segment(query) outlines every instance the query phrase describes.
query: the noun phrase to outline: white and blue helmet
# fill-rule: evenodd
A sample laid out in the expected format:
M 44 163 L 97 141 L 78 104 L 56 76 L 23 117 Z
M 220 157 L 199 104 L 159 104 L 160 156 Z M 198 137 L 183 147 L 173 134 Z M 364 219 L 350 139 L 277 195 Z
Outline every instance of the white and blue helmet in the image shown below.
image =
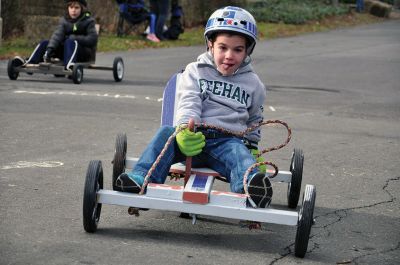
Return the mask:
M 257 39 L 257 27 L 256 22 L 253 16 L 247 11 L 239 7 L 229 6 L 216 10 L 210 17 L 206 25 L 204 34 L 206 41 L 206 45 L 210 38 L 213 33 L 222 31 L 239 33 L 246 36 L 250 42 L 250 44 L 247 50 L 248 56 L 252 53 L 256 43 Z

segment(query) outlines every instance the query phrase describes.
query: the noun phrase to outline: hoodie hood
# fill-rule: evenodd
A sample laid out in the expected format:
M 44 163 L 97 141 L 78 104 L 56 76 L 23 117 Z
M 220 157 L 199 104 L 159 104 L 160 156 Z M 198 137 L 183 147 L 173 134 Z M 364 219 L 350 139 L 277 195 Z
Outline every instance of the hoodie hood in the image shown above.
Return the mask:
M 220 75 L 222 75 L 217 69 L 214 59 L 210 51 L 208 51 L 198 56 L 197 61 L 199 64 L 199 68 L 204 67 L 208 67 L 212 68 Z M 253 72 L 253 68 L 251 64 L 251 57 L 247 56 L 238 69 L 233 73 L 233 77 L 235 75 L 246 73 L 249 72 Z

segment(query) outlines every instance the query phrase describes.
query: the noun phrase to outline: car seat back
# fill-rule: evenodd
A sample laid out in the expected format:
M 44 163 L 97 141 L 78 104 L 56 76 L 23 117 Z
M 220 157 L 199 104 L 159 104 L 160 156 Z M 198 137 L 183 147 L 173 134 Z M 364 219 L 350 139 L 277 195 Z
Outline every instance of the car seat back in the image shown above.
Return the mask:
M 176 124 L 175 117 L 177 106 L 176 89 L 179 84 L 180 81 L 181 83 L 181 78 L 182 72 L 181 72 L 174 74 L 168 81 L 163 93 L 163 99 L 161 115 L 161 125 L 175 126 Z

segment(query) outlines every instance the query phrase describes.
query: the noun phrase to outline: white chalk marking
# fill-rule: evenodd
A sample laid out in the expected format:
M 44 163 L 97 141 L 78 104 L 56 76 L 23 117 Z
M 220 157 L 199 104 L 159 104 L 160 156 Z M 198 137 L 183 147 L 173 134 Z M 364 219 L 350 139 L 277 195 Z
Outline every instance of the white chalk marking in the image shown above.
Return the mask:
M 8 165 L 3 166 L 0 168 L 6 170 L 10 169 L 27 168 L 32 168 L 36 167 L 41 168 L 51 168 L 58 167 L 64 165 L 64 163 L 59 161 L 49 161 L 35 162 L 23 161 L 19 161 L 17 162 L 11 163 Z
M 67 91 L 61 92 L 49 92 L 35 91 L 17 90 L 19 91 L 14 91 L 14 93 L 19 94 L 23 94 L 44 95 L 58 95 L 79 96 L 91 96 L 95 97 L 112 98 L 118 99 L 121 98 L 132 99 L 136 99 L 137 97 L 133 95 L 125 95 L 115 94 L 103 93 L 105 94 L 98 93 L 78 92 Z M 145 97 L 146 100 L 151 100 L 151 98 L 149 97 Z
M 274 112 L 277 110 L 272 106 L 269 106 L 269 109 Z

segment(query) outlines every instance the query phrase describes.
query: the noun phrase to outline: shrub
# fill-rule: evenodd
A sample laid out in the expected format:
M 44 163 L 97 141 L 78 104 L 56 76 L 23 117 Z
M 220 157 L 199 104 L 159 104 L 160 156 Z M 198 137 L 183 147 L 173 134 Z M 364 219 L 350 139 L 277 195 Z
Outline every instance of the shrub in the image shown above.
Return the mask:
M 259 21 L 277 23 L 282 22 L 286 24 L 303 24 L 310 20 L 319 20 L 328 16 L 344 14 L 348 12 L 348 8 L 344 5 L 340 5 L 336 7 L 331 5 L 327 1 L 321 0 L 305 0 L 301 1 L 293 0 L 262 0 L 249 3 L 247 10 L 254 15 L 256 20 Z

